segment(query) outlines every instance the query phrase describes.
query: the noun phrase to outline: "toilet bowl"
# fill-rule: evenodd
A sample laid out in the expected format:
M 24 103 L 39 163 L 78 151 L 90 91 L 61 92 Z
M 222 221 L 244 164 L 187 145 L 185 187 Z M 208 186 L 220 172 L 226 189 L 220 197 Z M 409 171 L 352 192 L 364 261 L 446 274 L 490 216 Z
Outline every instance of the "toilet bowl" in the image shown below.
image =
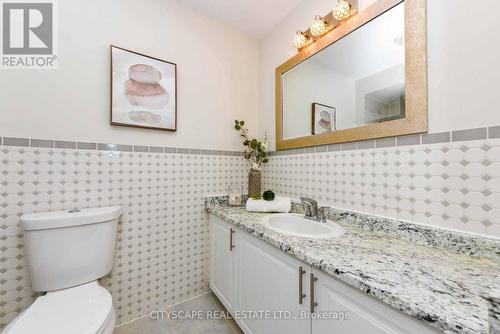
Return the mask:
M 33 304 L 10 323 L 1 334 L 31 334 L 35 333 L 66 334 L 111 334 L 116 322 L 116 317 L 110 293 L 95 281 L 72 288 L 50 292 L 43 296 L 38 297 Z
M 36 299 L 33 304 L 15 318 L 1 334 L 112 334 L 116 321 L 116 315 L 111 295 L 104 287 L 100 286 L 97 280 L 110 272 L 113 267 L 118 220 L 122 212 L 121 206 L 29 214 L 21 217 L 21 224 L 24 231 L 25 247 L 29 272 L 33 291 L 45 293 Z

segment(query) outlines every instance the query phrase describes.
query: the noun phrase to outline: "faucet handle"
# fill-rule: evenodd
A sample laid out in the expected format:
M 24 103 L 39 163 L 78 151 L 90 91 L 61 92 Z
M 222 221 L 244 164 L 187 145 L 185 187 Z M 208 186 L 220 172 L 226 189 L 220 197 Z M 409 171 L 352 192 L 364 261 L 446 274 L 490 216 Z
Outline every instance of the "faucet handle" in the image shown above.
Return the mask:
M 303 202 L 308 203 L 308 204 L 313 206 L 317 206 L 317 201 L 311 198 L 305 197 L 300 197 L 301 202 Z
M 319 208 L 318 209 L 318 220 L 324 223 L 326 222 L 326 209 L 327 211 L 328 207 L 324 207 L 324 206 Z
M 305 216 L 308 217 L 312 217 L 313 214 L 311 205 L 309 203 L 305 202 L 307 204 L 303 207 L 305 207 Z
M 306 212 L 305 215 L 306 218 L 317 219 L 317 201 L 314 200 L 310 198 L 305 197 L 301 197 L 301 202 L 306 204 L 305 207 Z

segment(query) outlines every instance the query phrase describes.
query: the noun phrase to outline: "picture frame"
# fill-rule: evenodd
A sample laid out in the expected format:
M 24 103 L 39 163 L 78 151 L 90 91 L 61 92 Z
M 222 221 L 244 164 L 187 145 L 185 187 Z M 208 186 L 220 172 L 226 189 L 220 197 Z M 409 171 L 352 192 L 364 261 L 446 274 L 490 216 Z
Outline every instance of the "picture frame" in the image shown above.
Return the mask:
M 334 107 L 319 103 L 314 102 L 312 105 L 312 134 L 315 135 L 321 134 L 323 133 L 336 131 L 336 108 Z
M 110 45 L 110 125 L 170 131 L 177 131 L 177 65 L 171 62 L 119 47 L 114 45 Z

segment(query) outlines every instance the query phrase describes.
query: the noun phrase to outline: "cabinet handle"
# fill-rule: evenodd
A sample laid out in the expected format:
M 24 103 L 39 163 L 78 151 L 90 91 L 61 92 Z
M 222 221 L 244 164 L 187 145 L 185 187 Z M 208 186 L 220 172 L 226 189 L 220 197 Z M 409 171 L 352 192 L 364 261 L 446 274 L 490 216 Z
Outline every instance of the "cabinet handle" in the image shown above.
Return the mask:
M 310 275 L 310 313 L 314 313 L 315 311 L 315 307 L 319 305 L 317 304 L 319 303 L 315 302 L 314 288 L 314 284 L 318 279 L 312 272 Z
M 306 296 L 307 295 L 303 293 L 303 276 L 306 272 L 300 265 L 298 272 L 299 270 L 299 304 L 303 304 L 303 300 Z
M 232 229 L 234 228 L 230 228 L 230 238 L 229 247 L 231 252 L 234 247 L 235 249 L 235 246 L 233 244 L 233 235 L 235 232 L 236 231 Z

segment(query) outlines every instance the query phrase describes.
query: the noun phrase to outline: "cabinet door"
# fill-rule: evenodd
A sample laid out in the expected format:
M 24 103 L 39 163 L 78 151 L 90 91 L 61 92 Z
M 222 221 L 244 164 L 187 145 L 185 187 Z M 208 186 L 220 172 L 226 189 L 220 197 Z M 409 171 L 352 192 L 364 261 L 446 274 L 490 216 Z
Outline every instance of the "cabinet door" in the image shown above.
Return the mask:
M 211 216 L 210 220 L 211 224 L 211 254 L 210 277 L 210 287 L 229 312 L 232 312 L 234 307 L 234 285 L 237 279 L 235 276 L 235 262 L 237 258 L 235 255 L 235 248 L 230 247 L 230 242 L 234 235 L 234 230 L 228 224 L 217 218 Z
M 306 318 L 301 320 L 301 311 L 307 312 L 307 298 L 303 298 L 303 303 L 299 305 L 299 267 L 303 268 L 307 273 L 303 275 L 303 289 L 305 294 L 307 289 L 307 276 L 310 272 L 308 267 L 299 261 L 250 235 L 243 235 L 239 241 L 239 281 L 240 285 L 237 289 L 238 293 L 239 309 L 243 312 L 270 312 L 265 316 L 270 316 L 270 319 L 245 319 L 245 314 L 240 315 L 242 329 L 247 333 L 260 334 L 274 334 L 278 333 L 297 334 L 310 334 L 311 321 Z M 265 315 L 261 313 L 261 318 Z
M 400 333 L 409 334 L 435 334 L 440 332 L 415 319 L 409 317 L 397 310 L 363 293 L 328 275 L 317 270 L 313 270 L 313 273 L 317 279 L 314 283 L 314 296 L 317 303 L 314 314 L 312 316 L 312 334 L 363 334 L 367 333 L 374 334 L 396 334 Z M 337 319 L 327 317 L 333 317 L 337 315 Z M 341 316 L 345 320 L 340 320 Z M 345 316 L 349 314 L 348 318 Z

